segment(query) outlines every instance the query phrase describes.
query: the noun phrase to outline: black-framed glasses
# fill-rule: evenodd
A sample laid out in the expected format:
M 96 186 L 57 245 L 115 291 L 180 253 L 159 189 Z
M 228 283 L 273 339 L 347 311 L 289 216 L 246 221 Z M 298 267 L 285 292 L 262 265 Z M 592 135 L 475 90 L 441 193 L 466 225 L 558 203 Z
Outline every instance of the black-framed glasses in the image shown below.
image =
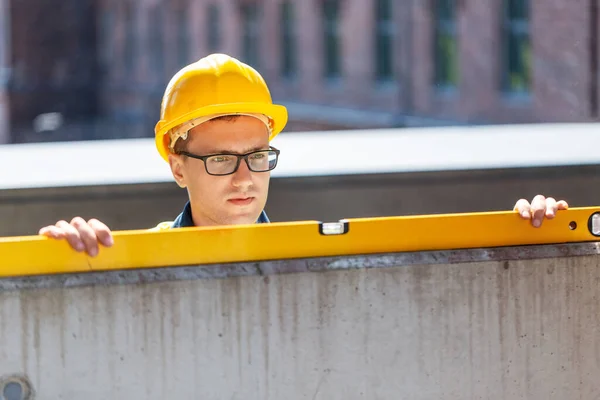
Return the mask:
M 257 172 L 265 172 L 273 170 L 276 167 L 280 150 L 271 147 L 267 150 L 260 150 L 251 152 L 244 154 L 214 154 L 202 156 L 183 151 L 177 153 L 183 155 L 193 158 L 202 160 L 205 166 L 206 172 L 211 175 L 220 176 L 227 175 L 235 173 L 238 169 L 242 159 L 245 161 L 250 171 Z

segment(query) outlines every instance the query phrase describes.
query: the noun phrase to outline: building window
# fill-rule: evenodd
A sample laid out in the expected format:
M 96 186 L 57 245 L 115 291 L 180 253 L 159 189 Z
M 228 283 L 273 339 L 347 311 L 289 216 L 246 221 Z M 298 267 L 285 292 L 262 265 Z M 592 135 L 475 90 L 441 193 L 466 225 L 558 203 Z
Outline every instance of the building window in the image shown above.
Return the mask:
M 435 16 L 434 53 L 435 70 L 434 75 L 434 81 L 436 88 L 440 89 L 455 88 L 458 84 L 458 46 L 456 16 L 456 0 L 436 0 L 434 12 Z
M 529 30 L 530 6 L 528 0 L 508 0 L 504 2 L 503 39 L 503 65 L 504 69 L 502 86 L 504 91 L 513 93 L 528 92 L 530 88 L 531 78 L 531 48 Z
M 296 47 L 295 24 L 294 5 L 291 1 L 287 0 L 281 3 L 281 14 L 280 18 L 281 24 L 281 31 L 280 35 L 281 41 L 281 75 L 287 78 L 292 78 L 296 72 Z
M 124 14 L 125 34 L 123 56 L 126 74 L 129 78 L 134 74 L 135 66 L 135 60 L 136 56 L 135 51 L 135 46 L 137 14 L 132 4 L 128 2 L 124 3 L 125 10 Z
M 376 25 L 375 40 L 375 44 L 376 80 L 381 81 L 387 81 L 392 80 L 394 75 L 393 68 L 394 64 L 393 59 L 393 41 L 395 29 L 394 29 L 392 4 L 394 0 L 375 0 L 375 21 Z
M 164 24 L 163 19 L 164 13 L 163 8 L 160 3 L 159 4 L 151 8 L 150 13 L 149 24 L 148 26 L 150 31 L 148 37 L 148 51 L 151 58 L 151 67 L 154 72 L 157 79 L 162 82 L 165 74 L 164 51 L 164 37 L 163 30 Z
M 4 88 L 7 85 L 9 77 L 8 75 L 9 67 L 12 61 L 9 54 L 11 33 L 10 31 L 9 18 L 8 12 L 9 14 L 8 3 L 0 1 L 0 89 Z M 1 106 L 0 108 L 0 115 L 1 113 Z M 2 119 L 0 116 L 0 123 Z
M 190 34 L 189 27 L 189 15 L 188 11 L 187 6 L 178 9 L 176 13 L 177 39 L 177 51 L 178 67 L 180 68 L 188 64 L 190 60 L 190 56 L 189 51 L 190 45 L 189 38 Z
M 206 25 L 207 29 L 206 35 L 207 41 L 207 46 L 210 53 L 214 53 L 218 51 L 220 47 L 220 34 L 219 25 L 220 27 L 219 18 L 219 9 L 218 5 L 214 4 L 209 4 L 208 6 L 206 15 L 207 21 Z
M 106 8 L 102 10 L 100 19 L 100 31 L 101 63 L 103 66 L 106 73 L 109 74 L 109 67 L 114 59 L 114 36 L 113 36 L 115 21 L 114 10 Z
M 324 61 L 324 74 L 326 78 L 331 79 L 339 77 L 341 71 L 340 60 L 340 43 L 339 20 L 339 0 L 323 0 L 322 4 L 324 36 L 324 53 L 323 57 Z
M 241 5 L 242 25 L 242 57 L 244 62 L 256 69 L 260 69 L 260 53 L 259 49 L 260 37 L 260 8 L 258 4 L 254 3 L 250 3 Z

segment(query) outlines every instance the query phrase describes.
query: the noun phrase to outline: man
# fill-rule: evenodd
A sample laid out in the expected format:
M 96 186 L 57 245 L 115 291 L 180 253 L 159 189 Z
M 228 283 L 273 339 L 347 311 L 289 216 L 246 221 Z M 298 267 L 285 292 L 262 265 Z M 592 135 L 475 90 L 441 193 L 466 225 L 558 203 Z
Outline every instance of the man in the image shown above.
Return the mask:
M 189 201 L 174 222 L 162 222 L 155 229 L 167 229 L 183 227 L 239 224 L 268 223 L 268 218 L 263 209 L 266 203 L 271 172 L 276 166 L 280 150 L 270 147 L 270 142 L 287 124 L 287 110 L 282 106 L 273 104 L 267 85 L 259 73 L 249 66 L 225 54 L 213 54 L 181 69 L 169 82 L 162 100 L 160 119 L 155 128 L 156 146 L 163 159 L 169 163 L 173 177 L 180 187 L 187 188 Z M 99 245 L 111 246 L 113 241 L 109 227 L 96 219 L 86 220 L 76 216 L 71 222 L 61 221 L 41 229 L 39 234 L 58 239 L 66 239 L 76 251 L 85 251 L 91 256 L 98 255 Z M 534 226 L 540 226 L 544 217 L 553 218 L 557 211 L 568 207 L 567 203 L 538 195 L 531 203 L 522 198 L 515 206 L 523 218 L 532 220 Z

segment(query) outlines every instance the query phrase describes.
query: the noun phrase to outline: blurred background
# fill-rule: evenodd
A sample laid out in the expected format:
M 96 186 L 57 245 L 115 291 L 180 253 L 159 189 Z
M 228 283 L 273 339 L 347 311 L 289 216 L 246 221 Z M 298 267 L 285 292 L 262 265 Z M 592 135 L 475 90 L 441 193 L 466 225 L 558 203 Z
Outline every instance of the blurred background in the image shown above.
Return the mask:
M 593 123 L 599 121 L 598 0 L 44 0 L 0 0 L 0 147 L 29 154 L 24 144 L 152 138 L 162 95 L 169 78 L 183 66 L 213 52 L 225 52 L 254 66 L 267 80 L 274 100 L 287 106 L 291 117 L 285 133 L 330 132 L 392 128 L 400 132 L 408 128 L 521 124 Z M 569 199 L 575 206 L 600 203 L 598 166 L 588 161 L 577 164 L 479 170 L 393 172 L 346 176 L 290 177 L 274 179 L 268 209 L 273 220 L 347 218 L 351 217 L 509 209 L 517 199 L 541 192 Z M 0 216 L 4 222 L 0 234 L 35 234 L 41 225 L 77 215 L 100 217 L 118 229 L 149 227 L 162 220 L 175 218 L 187 198 L 171 181 L 107 186 L 96 183 L 61 186 L 5 187 L 0 193 Z M 47 159 L 57 156 L 59 147 L 47 147 Z
M 598 117 L 598 16 L 595 1 L 537 0 L 90 0 L 1 0 L 0 87 L 0 140 L 4 143 L 121 138 L 152 136 L 165 84 L 179 68 L 212 52 L 223 52 L 237 57 L 258 69 L 268 82 L 275 99 L 289 106 L 291 121 L 286 131 L 411 126 L 438 124 L 596 121 Z M 58 113 L 63 119 L 59 130 L 37 132 L 35 118 L 46 113 Z

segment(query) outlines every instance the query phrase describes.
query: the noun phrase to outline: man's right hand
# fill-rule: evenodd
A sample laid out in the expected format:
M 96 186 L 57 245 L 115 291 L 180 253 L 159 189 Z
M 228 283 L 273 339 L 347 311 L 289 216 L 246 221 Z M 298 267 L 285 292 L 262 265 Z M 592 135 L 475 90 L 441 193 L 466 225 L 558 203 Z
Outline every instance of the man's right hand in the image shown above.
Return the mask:
M 95 257 L 98 253 L 99 249 L 99 244 L 109 247 L 113 245 L 113 240 L 110 229 L 103 223 L 96 219 L 91 219 L 86 222 L 82 217 L 74 217 L 70 223 L 63 220 L 59 221 L 54 225 L 47 226 L 40 229 L 39 234 L 56 239 L 66 239 L 73 249 L 80 252 L 85 250 L 91 257 Z

